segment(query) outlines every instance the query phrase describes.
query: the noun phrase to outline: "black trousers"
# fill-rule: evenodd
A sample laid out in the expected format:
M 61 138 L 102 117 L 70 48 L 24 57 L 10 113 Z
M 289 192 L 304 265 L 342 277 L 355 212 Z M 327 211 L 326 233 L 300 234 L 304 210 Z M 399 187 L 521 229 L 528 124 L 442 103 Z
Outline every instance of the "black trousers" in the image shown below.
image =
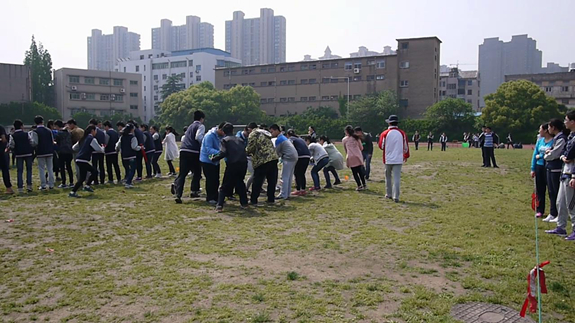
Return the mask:
M 11 188 L 12 186 L 10 179 L 9 165 L 8 164 L 9 159 L 8 155 L 5 154 L 3 150 L 0 153 L 0 169 L 2 173 L 2 176 L 4 184 L 7 188 Z
M 176 171 L 173 165 L 172 160 L 167 160 L 168 168 L 169 166 L 169 171 L 170 173 L 175 174 L 176 172 Z
M 535 177 L 537 197 L 539 204 L 537 208 L 536 212 L 544 214 L 545 210 L 545 206 L 547 182 L 547 176 L 545 166 L 541 165 L 536 165 L 535 172 Z
M 161 170 L 159 165 L 158 162 L 162 154 L 162 151 L 157 151 L 153 154 L 152 165 L 153 169 L 153 173 L 157 175 L 157 174 L 161 174 Z
M 296 164 L 294 172 L 295 179 L 296 185 L 296 190 L 298 191 L 307 189 L 306 188 L 306 172 L 309 164 L 310 158 L 299 158 Z
M 218 201 L 217 205 L 223 207 L 224 201 L 226 196 L 231 196 L 234 189 L 239 196 L 241 206 L 246 206 L 248 203 L 246 189 L 245 185 L 244 180 L 247 170 L 247 161 L 245 162 L 227 164 L 225 169 L 223 181 L 219 189 Z
M 121 181 L 121 176 L 119 164 L 118 159 L 118 154 L 109 154 L 105 156 L 108 176 L 108 181 L 113 181 L 114 173 L 112 169 L 113 168 L 115 172 L 118 182 Z
M 60 171 L 60 165 L 59 158 L 59 154 L 55 151 L 53 154 L 53 168 L 54 176 L 57 177 Z
M 250 200 L 251 204 L 257 204 L 264 180 L 267 180 L 267 202 L 271 203 L 275 202 L 275 188 L 277 183 L 278 175 L 278 168 L 277 166 L 278 160 L 273 160 L 254 169 L 254 179 L 251 194 Z
M 331 172 L 333 174 L 334 178 L 335 179 L 334 184 L 338 184 L 341 183 L 340 179 L 338 175 L 337 171 L 334 166 L 327 166 L 329 167 L 324 167 L 323 170 L 324 176 L 326 180 L 326 187 L 330 187 L 332 186 L 329 173 Z
M 358 187 L 360 186 L 364 186 L 366 185 L 365 176 L 365 171 L 364 166 L 357 166 L 351 168 L 353 175 Z
M 497 166 L 494 154 L 494 147 L 484 147 L 483 149 L 485 153 L 484 156 L 484 163 L 486 167 L 491 167 L 491 165 L 492 163 L 495 168 Z
M 486 160 L 486 156 L 485 147 L 481 147 L 482 157 L 483 161 L 483 165 L 484 167 L 487 166 Z
M 428 142 L 427 150 L 430 151 L 428 150 L 433 150 L 433 142 Z
M 415 144 L 415 150 L 418 150 L 419 142 L 420 141 L 416 141 L 414 142 Z
M 72 184 L 74 183 L 73 173 L 72 166 L 73 155 L 72 154 L 60 153 L 59 156 L 59 163 L 61 176 L 62 180 L 62 184 L 66 185 L 66 171 L 67 171 L 69 179 L 69 183 Z
M 219 179 L 220 171 L 220 166 L 202 162 L 201 163 L 205 178 L 206 197 L 206 201 L 218 201 L 218 188 L 220 183 Z
M 143 166 L 142 161 L 143 163 L 143 154 L 141 150 L 136 152 L 136 168 L 137 178 L 142 178 Z
M 98 172 L 91 164 L 83 162 L 81 162 L 77 163 L 80 173 L 79 179 L 76 183 L 72 191 L 77 192 L 86 180 L 87 175 L 88 171 L 91 175 L 89 179 L 87 180 L 86 185 L 89 185 L 88 186 L 93 182 L 97 181 L 97 178 Z
M 556 204 L 559 190 L 561 173 L 561 170 L 553 172 L 552 170 L 546 169 L 547 186 L 550 202 L 550 215 L 557 217 L 558 213 Z
M 147 159 L 145 162 L 146 172 L 146 178 L 151 178 L 152 176 L 152 163 L 154 158 L 155 152 L 150 152 L 146 151 L 146 155 Z
M 201 165 L 199 159 L 199 154 L 195 153 L 188 152 L 182 151 L 180 154 L 180 170 L 178 175 L 175 181 L 176 191 L 176 195 L 181 198 L 187 175 L 190 170 L 193 174 L 191 185 L 191 191 L 199 193 L 200 189 Z
M 446 149 L 446 142 L 441 142 L 441 151 L 445 151 Z
M 99 176 L 100 180 L 99 182 L 97 177 L 94 182 L 97 186 L 101 181 L 102 185 L 105 181 L 104 160 L 104 154 L 99 154 L 93 153 L 92 156 L 92 160 L 93 168 L 99 172 Z

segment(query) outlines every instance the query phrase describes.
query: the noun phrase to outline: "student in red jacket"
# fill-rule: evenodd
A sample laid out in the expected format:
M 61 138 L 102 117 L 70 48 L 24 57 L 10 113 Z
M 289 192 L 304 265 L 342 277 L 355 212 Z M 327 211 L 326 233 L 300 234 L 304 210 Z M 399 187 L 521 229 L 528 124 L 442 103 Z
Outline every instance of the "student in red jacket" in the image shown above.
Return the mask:
M 385 197 L 389 199 L 393 199 L 396 203 L 399 202 L 401 169 L 403 164 L 409 157 L 409 148 L 406 135 L 403 131 L 398 128 L 399 118 L 395 115 L 391 115 L 386 121 L 389 125 L 388 129 L 383 132 L 380 136 L 379 144 L 379 148 L 383 150 L 383 162 L 385 166 L 386 176 L 386 193 Z

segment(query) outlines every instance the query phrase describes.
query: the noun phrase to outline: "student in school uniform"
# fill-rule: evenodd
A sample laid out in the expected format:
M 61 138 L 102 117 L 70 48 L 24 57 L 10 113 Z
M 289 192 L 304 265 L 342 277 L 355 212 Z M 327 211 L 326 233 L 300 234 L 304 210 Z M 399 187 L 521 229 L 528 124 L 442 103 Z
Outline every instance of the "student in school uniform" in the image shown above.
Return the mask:
M 104 160 L 105 156 L 104 152 L 94 150 L 92 158 L 92 162 L 94 169 L 98 170 L 99 176 L 99 181 L 97 177 L 94 182 L 94 185 L 105 184 L 105 179 Z M 96 129 L 96 134 L 94 138 L 97 140 L 99 145 L 104 146 L 106 145 L 106 135 L 104 131 L 97 126 L 101 123 L 95 119 L 91 119 L 89 122 L 90 125 L 94 125 Z
M 152 163 L 153 170 L 154 176 L 157 178 L 162 178 L 161 169 L 158 163 L 158 162 L 163 152 L 162 138 L 161 137 L 157 126 L 153 126 L 149 128 L 151 133 L 155 148 L 155 152 L 153 156 Z
M 200 189 L 201 168 L 200 157 L 200 151 L 201 145 L 205 132 L 205 127 L 203 123 L 205 119 L 205 114 L 200 110 L 196 110 L 194 113 L 194 120 L 192 124 L 186 128 L 184 135 L 181 140 L 180 155 L 180 170 L 177 177 L 172 185 L 171 190 L 175 197 L 175 202 L 179 204 L 182 203 L 181 197 L 182 197 L 186 177 L 191 170 L 192 174 L 191 192 L 190 197 L 194 198 L 199 197 Z
M 419 142 L 421 138 L 419 131 L 415 131 L 414 135 L 412 137 L 412 141 L 414 142 L 415 146 L 415 150 L 418 150 Z
M 155 151 L 155 146 L 154 141 L 151 134 L 149 130 L 149 125 L 145 124 L 140 125 L 140 129 L 143 133 L 144 137 L 144 149 L 146 156 L 145 164 L 146 172 L 146 179 L 150 179 L 153 178 L 152 173 L 152 162 L 154 157 Z
M 55 181 L 61 181 L 61 177 L 59 176 L 60 172 L 59 151 L 58 150 L 59 148 L 55 141 L 54 145 L 53 160 L 53 171 L 54 173 Z M 58 132 L 55 128 L 54 125 L 54 120 L 48 120 L 47 124 L 46 122 L 46 127 L 51 131 L 54 139 L 56 139 Z
M 428 144 L 427 148 L 428 152 L 430 149 L 432 152 L 433 148 L 433 144 L 434 136 L 432 132 L 429 132 L 428 137 L 427 135 Z
M 169 126 L 166 129 L 166 134 L 162 143 L 165 147 L 164 146 L 165 153 L 164 158 L 168 165 L 169 169 L 168 176 L 176 176 L 177 174 L 175 169 L 173 165 L 173 161 L 179 157 L 179 151 L 178 147 L 176 143 L 176 136 L 178 135 L 173 127 Z
M 129 189 L 133 188 L 133 179 L 136 172 L 136 167 L 137 152 L 143 148 L 138 144 L 138 141 L 134 134 L 136 127 L 132 124 L 128 123 L 122 130 L 118 141 L 115 147 L 116 151 L 121 153 L 122 161 L 123 165 L 126 170 L 125 177 L 125 188 Z
M 223 122 L 218 125 L 219 126 L 213 128 L 204 136 L 201 147 L 200 154 L 200 160 L 205 178 L 206 198 L 207 202 L 213 205 L 217 204 L 218 198 L 218 189 L 220 182 L 220 165 L 219 161 L 212 161 L 209 156 L 216 155 L 220 152 L 220 141 L 224 138 L 223 126 L 227 123 Z
M 38 115 L 34 119 L 37 128 L 32 132 L 32 137 L 33 145 L 36 149 L 36 156 L 38 163 L 40 182 L 39 190 L 54 189 L 53 157 L 54 147 L 54 140 L 52 132 L 44 126 L 44 120 L 42 116 Z M 48 181 L 46 178 L 46 171 L 48 174 Z
M 114 184 L 114 173 L 119 184 L 122 179 L 119 164 L 118 158 L 118 154 L 115 149 L 117 143 L 119 139 L 119 134 L 114 130 L 111 122 L 108 120 L 103 123 L 104 130 L 108 140 L 105 147 L 105 155 L 106 165 L 108 176 L 108 184 Z
M 61 178 L 62 182 L 57 188 L 65 188 L 74 186 L 74 180 L 72 166 L 73 154 L 71 134 L 65 127 L 65 124 L 61 120 L 57 120 L 54 122 L 54 126 L 57 131 L 57 133 L 55 138 L 58 148 L 59 161 Z M 68 174 L 69 184 L 67 185 L 66 173 Z
M 9 146 L 11 150 L 16 157 L 17 173 L 17 185 L 19 193 L 23 193 L 23 182 L 24 162 L 26 165 L 26 177 L 27 191 L 32 193 L 32 177 L 33 153 L 34 149 L 32 145 L 32 140 L 30 134 L 27 132 L 23 131 L 23 121 L 16 119 L 13 125 L 15 130 L 10 139 Z
M 306 141 L 311 157 L 313 160 L 314 165 L 311 170 L 311 176 L 315 187 L 310 188 L 310 191 L 316 191 L 321 189 L 320 179 L 319 176 L 319 171 L 323 169 L 329 162 L 329 156 L 323 147 L 323 146 L 314 141 L 311 136 L 307 136 Z M 363 160 L 362 163 L 363 166 Z
M 280 127 L 276 124 L 274 124 L 269 127 L 271 135 L 276 138 L 274 145 L 275 145 L 277 155 L 282 159 L 282 183 L 280 193 L 276 198 L 281 199 L 289 199 L 295 168 L 298 161 L 298 153 L 292 142 L 285 135 L 281 133 Z
M 448 139 L 448 138 L 445 133 L 442 133 L 439 140 L 441 145 L 441 151 L 446 151 L 446 147 Z
M 14 193 L 10 179 L 9 166 L 9 156 L 5 153 L 9 140 L 8 136 L 4 127 L 0 125 L 0 168 L 2 172 L 2 176 L 4 184 L 6 187 L 6 194 L 14 194 Z
M 84 186 L 83 190 L 89 192 L 94 192 L 90 185 L 97 180 L 98 172 L 90 163 L 93 156 L 93 152 L 97 151 L 99 153 L 103 156 L 104 152 L 104 148 L 99 143 L 96 138 L 97 134 L 97 129 L 95 125 L 91 124 L 84 130 L 84 139 L 75 144 L 74 150 L 78 151 L 75 162 L 77 163 L 80 169 L 80 179 L 77 181 L 69 195 L 69 197 L 80 197 L 77 193 L 84 183 L 86 181 L 86 185 Z M 89 179 L 85 181 L 88 173 L 91 174 Z
M 143 166 L 143 151 L 145 151 L 145 149 L 140 149 L 140 150 L 136 152 L 136 177 L 135 181 L 140 181 L 142 180 Z M 136 138 L 140 147 L 144 147 L 145 137 L 143 131 L 141 131 L 137 123 L 133 120 L 129 120 L 128 123 L 130 123 L 135 126 L 134 127 L 134 135 Z
M 333 175 L 335 180 L 333 185 L 338 185 L 342 183 L 336 170 L 340 170 L 344 169 L 343 155 L 339 151 L 330 141 L 329 137 L 322 135 L 320 138 L 319 142 L 324 148 L 328 154 L 329 160 L 328 164 L 323 169 L 325 180 L 326 178 L 326 184 L 325 188 L 331 188 L 332 186 L 329 173 L 331 172 Z
M 222 128 L 225 137 L 221 141 L 219 153 L 210 157 L 212 162 L 217 162 L 226 157 L 226 167 L 222 184 L 219 189 L 218 200 L 215 211 L 222 212 L 226 195 L 229 197 L 234 189 L 239 196 L 240 202 L 242 208 L 248 208 L 248 202 L 244 181 L 247 169 L 247 156 L 243 140 L 238 137 L 233 135 L 233 125 L 230 123 L 225 123 Z
M 548 216 L 542 221 L 556 223 L 558 219 L 557 201 L 561 178 L 561 174 L 563 166 L 563 162 L 560 158 L 565 148 L 570 131 L 566 129 L 564 121 L 559 119 L 550 119 L 547 131 L 553 136 L 553 143 L 552 148 L 545 151 L 543 158 L 545 161 L 546 181 L 549 194 L 550 212 Z
M 373 141 L 372 137 L 370 133 L 363 132 L 362 128 L 358 125 L 354 130 L 359 137 L 362 143 L 363 150 L 362 151 L 362 155 L 364 160 L 365 176 L 366 180 L 369 180 L 370 174 L 371 165 L 371 161 L 373 154 Z
M 302 196 L 307 194 L 306 189 L 306 173 L 311 157 L 311 153 L 305 141 L 296 135 L 295 131 L 292 129 L 287 130 L 287 137 L 291 140 L 293 145 L 297 152 L 298 157 L 294 172 L 296 184 L 296 190 L 290 194 L 297 196 Z

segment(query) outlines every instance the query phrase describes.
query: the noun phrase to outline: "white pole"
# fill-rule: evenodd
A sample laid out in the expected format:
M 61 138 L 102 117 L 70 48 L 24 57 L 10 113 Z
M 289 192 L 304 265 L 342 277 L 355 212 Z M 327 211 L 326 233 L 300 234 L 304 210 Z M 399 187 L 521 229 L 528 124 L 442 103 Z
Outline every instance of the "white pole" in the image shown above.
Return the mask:
M 349 123 L 349 113 L 350 95 L 350 77 L 347 77 L 347 109 L 347 117 Z

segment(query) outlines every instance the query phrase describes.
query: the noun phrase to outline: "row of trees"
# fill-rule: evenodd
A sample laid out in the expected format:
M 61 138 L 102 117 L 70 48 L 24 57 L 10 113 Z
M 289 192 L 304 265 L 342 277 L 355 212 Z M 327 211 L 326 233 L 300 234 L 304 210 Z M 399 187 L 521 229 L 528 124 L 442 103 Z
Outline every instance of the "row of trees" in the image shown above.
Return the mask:
M 294 129 L 299 133 L 307 133 L 308 126 L 314 126 L 318 134 L 325 134 L 333 138 L 342 138 L 343 128 L 348 124 L 361 126 L 364 130 L 376 135 L 387 127 L 384 120 L 391 114 L 401 114 L 396 94 L 392 91 L 383 91 L 377 94 L 368 95 L 351 102 L 348 111 L 346 101 L 341 98 L 339 112 L 330 107 L 309 108 L 304 113 L 278 117 L 266 116 L 260 109 L 259 95 L 250 87 L 237 86 L 228 91 L 216 90 L 208 81 L 178 92 L 172 85 L 166 87 L 163 92 L 166 98 L 162 105 L 158 122 L 163 125 L 169 124 L 180 130 L 191 121 L 194 110 L 201 109 L 206 112 L 208 125 L 214 125 L 224 120 L 237 124 L 246 124 L 252 121 L 265 124 L 277 123 Z M 503 136 L 511 132 L 515 140 L 527 143 L 535 142 L 534 133 L 540 124 L 552 118 L 561 117 L 567 110 L 565 106 L 557 104 L 556 100 L 546 95 L 536 84 L 523 80 L 503 83 L 496 92 L 485 97 L 486 106 L 483 110 L 481 116 L 477 117 L 470 104 L 462 100 L 451 98 L 439 102 L 428 108 L 421 119 L 401 119 L 401 126 L 410 136 L 417 130 L 424 136 L 429 132 L 437 134 L 444 132 L 453 140 L 461 140 L 464 132 L 479 132 L 482 125 L 488 125 Z

